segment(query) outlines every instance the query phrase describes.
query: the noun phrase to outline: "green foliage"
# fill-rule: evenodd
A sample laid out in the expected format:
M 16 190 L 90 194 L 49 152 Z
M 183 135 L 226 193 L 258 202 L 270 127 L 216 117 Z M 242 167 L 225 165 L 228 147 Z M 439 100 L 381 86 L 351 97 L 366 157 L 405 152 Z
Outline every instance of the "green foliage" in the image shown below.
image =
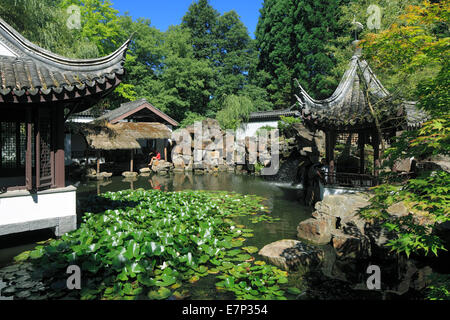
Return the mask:
M 240 95 L 249 97 L 260 111 L 271 108 L 271 104 L 267 100 L 267 93 L 264 88 L 251 81 L 250 74 L 255 70 L 258 59 L 258 52 L 255 45 L 255 41 L 251 39 L 247 29 L 236 12 L 232 10 L 221 15 L 211 6 L 207 0 L 199 0 L 192 3 L 183 19 L 182 25 L 192 33 L 192 43 L 195 58 L 203 61 L 207 61 L 213 70 L 213 81 L 209 82 L 207 88 L 211 95 L 211 100 L 205 100 L 197 101 L 197 105 L 202 105 L 203 110 L 200 114 L 214 118 L 217 112 L 223 109 L 223 102 L 227 95 Z
M 297 89 L 294 81 L 294 77 L 317 99 L 329 97 L 337 85 L 338 77 L 332 74 L 335 60 L 331 55 L 331 51 L 327 49 L 327 44 L 333 42 L 342 31 L 338 25 L 336 17 L 340 15 L 340 1 L 298 0 L 265 0 L 262 9 L 256 32 L 257 45 L 260 51 L 260 56 L 258 68 L 259 74 L 254 75 L 263 81 L 258 84 L 267 88 L 270 95 L 270 101 L 278 108 L 284 108 L 293 104 L 296 100 L 294 95 Z
M 438 250 L 447 250 L 443 245 L 442 240 L 432 232 L 436 223 L 442 223 L 450 220 L 450 173 L 438 171 L 431 174 L 426 174 L 416 179 L 411 179 L 403 186 L 397 186 L 386 184 L 373 188 L 375 195 L 371 200 L 371 205 L 361 211 L 362 216 L 367 219 L 376 221 L 382 225 L 389 231 L 395 233 L 395 238 L 389 241 L 387 245 L 394 251 L 400 253 L 406 253 L 408 257 L 412 253 L 423 253 L 427 254 L 431 252 L 437 256 Z M 390 206 L 401 201 L 409 209 L 410 214 L 403 217 L 391 216 L 387 211 Z
M 449 154 L 450 142 L 448 104 L 449 106 L 448 28 L 445 24 L 448 20 L 449 0 L 436 3 L 425 1 L 420 5 L 408 6 L 397 19 L 391 26 L 378 34 L 367 34 L 363 46 L 372 61 L 387 74 L 396 74 L 400 79 L 416 76 L 416 85 L 413 91 L 419 102 L 419 106 L 428 111 L 432 118 L 419 129 L 403 133 L 386 152 L 387 160 L 384 164 L 391 167 L 394 161 L 413 156 L 419 160 L 432 156 Z M 388 243 L 392 250 L 409 256 L 412 253 L 438 254 L 438 250 L 446 250 L 441 239 L 433 232 L 435 224 L 450 220 L 449 212 L 450 204 L 449 188 L 450 176 L 447 172 L 423 172 L 418 178 L 410 180 L 402 185 L 385 184 L 375 188 L 375 196 L 372 200 L 372 205 L 362 211 L 364 217 L 374 219 L 381 223 L 388 230 L 394 233 L 395 238 Z M 403 217 L 388 216 L 387 207 L 400 202 L 409 208 L 410 214 Z M 405 96 L 403 90 L 412 90 L 399 85 L 400 95 Z M 433 69 L 437 71 L 425 75 L 421 72 Z
M 278 129 L 279 129 L 281 133 L 286 134 L 291 130 L 293 125 L 297 123 L 302 123 L 302 119 L 300 118 L 292 117 L 280 116 L 281 120 L 279 121 L 278 122 Z
M 122 43 L 118 42 L 122 33 L 122 30 L 119 23 L 118 11 L 112 7 L 111 1 L 107 0 L 61 0 L 60 7 L 65 9 L 72 5 L 76 5 L 80 8 L 81 14 L 81 30 L 72 30 L 74 36 L 80 40 L 87 39 L 97 46 L 99 56 L 104 56 L 111 53 L 117 49 Z
M 433 274 L 431 278 L 432 282 L 432 284 L 426 289 L 428 289 L 427 298 L 429 300 L 450 300 L 450 275 L 443 275 Z
M 64 236 L 60 239 L 41 244 L 29 253 L 21 255 L 17 260 L 29 259 L 43 274 L 43 280 L 47 285 L 60 281 L 64 276 L 67 265 L 75 264 L 81 267 L 86 284 L 78 295 L 82 299 L 166 299 L 172 296 L 177 297 L 186 295 L 188 284 L 197 282 L 200 278 L 214 273 L 219 278 L 230 275 L 235 276 L 235 270 L 240 270 L 244 262 L 250 270 L 246 276 L 241 276 L 242 280 L 252 283 L 262 278 L 282 284 L 286 282 L 282 271 L 272 266 L 262 267 L 251 255 L 259 249 L 252 247 L 241 248 L 246 238 L 251 237 L 252 230 L 234 224 L 232 218 L 244 215 L 250 215 L 261 222 L 272 219 L 265 214 L 267 208 L 262 205 L 262 198 L 223 192 L 184 192 L 166 193 L 155 191 L 145 191 L 141 189 L 136 191 L 124 191 L 113 193 L 107 193 L 99 197 L 93 197 L 85 204 L 92 213 L 86 213 L 79 229 Z M 280 288 L 271 292 L 282 298 L 283 292 Z M 266 297 L 267 291 L 259 290 L 262 298 Z M 51 286 L 52 294 L 58 290 Z M 240 293 L 236 292 L 238 298 L 242 298 Z
M 195 123 L 196 122 L 200 122 L 207 118 L 206 117 L 196 113 L 192 112 L 189 112 L 185 114 L 185 117 L 180 124 L 180 128 L 185 128 Z
M 288 283 L 287 272 L 280 270 L 273 266 L 268 265 L 261 261 L 256 261 L 253 265 L 247 262 L 239 264 L 226 271 L 226 274 L 216 277 L 223 280 L 216 283 L 217 290 L 225 290 L 233 292 L 236 296 L 238 300 L 285 300 L 283 289 L 279 286 Z
M 216 118 L 220 124 L 222 128 L 236 130 L 243 121 L 247 121 L 249 116 L 251 112 L 255 111 L 255 107 L 250 99 L 244 96 L 227 95 L 224 99 L 223 104 L 223 109 L 218 112 Z
M 260 136 L 262 131 L 272 132 L 270 131 L 274 130 L 278 129 L 277 128 L 267 125 L 268 126 L 264 126 L 260 128 L 256 131 L 256 136 Z

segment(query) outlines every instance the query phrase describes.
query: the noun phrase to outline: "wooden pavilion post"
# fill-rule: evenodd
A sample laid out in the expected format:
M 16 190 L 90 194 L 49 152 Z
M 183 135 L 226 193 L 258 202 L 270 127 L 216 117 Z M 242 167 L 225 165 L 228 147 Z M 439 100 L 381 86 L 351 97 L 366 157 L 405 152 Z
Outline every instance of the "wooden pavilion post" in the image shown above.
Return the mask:
M 53 122 L 56 128 L 55 129 L 56 133 L 55 138 L 55 179 L 54 183 L 56 188 L 65 188 L 65 148 L 64 119 L 64 108 L 58 107 L 55 111 L 55 116 Z
M 32 190 L 33 185 L 32 176 L 32 134 L 33 136 L 32 127 L 32 111 L 30 107 L 29 106 L 26 110 L 26 135 L 27 139 L 26 144 L 25 167 L 26 185 L 26 187 L 28 191 Z
M 364 174 L 365 172 L 365 133 L 361 132 L 359 132 L 358 135 L 358 144 L 359 150 L 360 166 L 359 170 L 360 174 Z
M 99 150 L 97 150 L 96 155 L 96 159 L 97 157 L 96 162 L 97 162 L 96 175 L 99 176 L 100 172 L 100 157 L 101 155 Z
M 374 176 L 377 177 L 378 177 L 379 173 L 380 161 L 380 145 L 379 136 L 377 132 L 373 132 L 372 135 L 373 146 L 374 154 Z
M 130 172 L 134 172 L 134 149 L 131 150 L 130 163 Z

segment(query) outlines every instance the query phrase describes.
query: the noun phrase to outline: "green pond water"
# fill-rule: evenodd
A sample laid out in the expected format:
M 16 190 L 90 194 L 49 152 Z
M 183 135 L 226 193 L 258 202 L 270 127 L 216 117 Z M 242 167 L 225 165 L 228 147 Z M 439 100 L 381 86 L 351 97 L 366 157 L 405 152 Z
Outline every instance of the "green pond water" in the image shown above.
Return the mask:
M 255 246 L 259 249 L 268 244 L 281 239 L 296 239 L 296 228 L 299 223 L 311 216 L 312 209 L 304 206 L 298 201 L 298 189 L 287 183 L 279 183 L 266 181 L 260 177 L 224 173 L 216 175 L 196 175 L 183 173 L 166 176 L 139 177 L 136 181 L 131 181 L 118 177 L 113 177 L 110 181 L 100 182 L 95 181 L 77 184 L 77 199 L 80 213 L 79 222 L 83 210 L 81 204 L 86 196 L 104 193 L 110 191 L 116 191 L 141 188 L 146 189 L 155 189 L 163 191 L 203 190 L 208 191 L 232 191 L 242 194 L 251 194 L 261 196 L 266 199 L 265 203 L 271 211 L 271 215 L 280 220 L 272 223 L 262 222 L 253 225 L 247 217 L 236 218 L 238 223 L 245 225 L 254 230 L 254 237 L 247 240 L 245 246 Z M 0 244 L 0 267 L 11 264 L 14 256 L 24 251 L 33 249 L 36 245 L 35 243 L 52 237 L 52 233 L 48 230 L 3 237 Z M 233 295 L 229 293 L 218 293 L 215 288 L 216 277 L 212 275 L 202 279 L 190 287 L 191 299 L 232 299 Z

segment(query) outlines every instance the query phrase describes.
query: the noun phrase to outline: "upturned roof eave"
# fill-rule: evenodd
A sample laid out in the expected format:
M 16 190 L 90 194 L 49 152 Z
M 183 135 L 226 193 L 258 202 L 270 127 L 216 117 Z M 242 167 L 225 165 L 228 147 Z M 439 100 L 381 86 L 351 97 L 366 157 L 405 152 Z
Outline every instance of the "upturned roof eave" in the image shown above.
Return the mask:
M 4 38 L 7 42 L 7 46 L 20 58 L 30 58 L 53 68 L 81 72 L 92 72 L 100 70 L 107 70 L 123 63 L 125 59 L 125 54 L 131 41 L 131 38 L 124 43 L 114 52 L 108 56 L 92 59 L 73 59 L 61 56 L 36 45 L 31 42 L 24 37 L 2 19 L 0 17 L 0 36 Z

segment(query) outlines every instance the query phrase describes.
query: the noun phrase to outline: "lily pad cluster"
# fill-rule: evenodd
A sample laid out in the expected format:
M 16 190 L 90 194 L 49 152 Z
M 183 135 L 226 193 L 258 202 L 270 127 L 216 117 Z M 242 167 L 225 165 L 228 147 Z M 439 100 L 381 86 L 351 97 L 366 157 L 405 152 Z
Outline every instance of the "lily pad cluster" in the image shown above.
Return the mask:
M 259 249 L 251 246 L 243 247 L 246 238 L 253 236 L 252 230 L 235 224 L 233 217 L 245 215 L 260 217 L 265 221 L 270 220 L 262 198 L 222 192 L 204 192 L 194 191 L 165 193 L 158 191 L 146 191 L 141 189 L 134 191 L 124 191 L 103 194 L 91 207 L 98 213 L 86 213 L 79 229 L 60 238 L 38 246 L 32 251 L 24 255 L 42 275 L 42 280 L 46 287 L 58 292 L 58 296 L 65 295 L 81 299 L 182 299 L 189 296 L 186 286 L 214 273 L 224 284 L 219 283 L 216 287 L 234 292 L 239 299 L 264 299 L 283 298 L 283 292 L 279 285 L 287 282 L 285 272 L 257 261 L 252 255 Z M 67 268 L 70 264 L 80 266 L 82 273 L 82 291 L 69 291 L 65 285 Z

